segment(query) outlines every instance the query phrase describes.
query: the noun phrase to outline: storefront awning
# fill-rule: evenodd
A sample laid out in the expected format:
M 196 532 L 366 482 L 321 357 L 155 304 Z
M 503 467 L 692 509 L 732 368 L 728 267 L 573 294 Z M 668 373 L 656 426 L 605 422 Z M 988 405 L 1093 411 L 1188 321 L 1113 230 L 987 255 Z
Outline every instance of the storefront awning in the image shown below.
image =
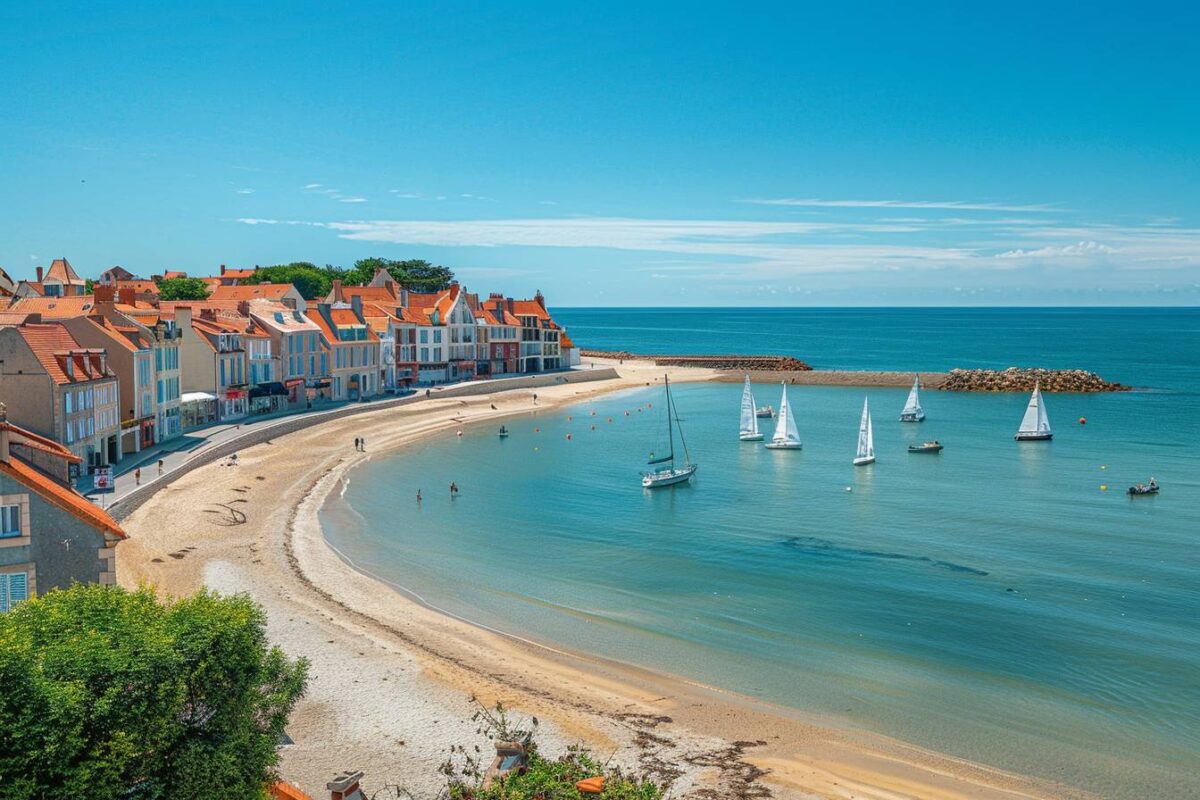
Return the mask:
M 180 398 L 182 403 L 188 403 L 209 402 L 217 400 L 216 396 L 209 393 L 196 391 L 198 392 L 186 392 L 181 394 Z
M 281 382 L 270 382 L 252 386 L 249 390 L 249 397 L 254 398 L 281 395 L 286 395 L 288 391 Z

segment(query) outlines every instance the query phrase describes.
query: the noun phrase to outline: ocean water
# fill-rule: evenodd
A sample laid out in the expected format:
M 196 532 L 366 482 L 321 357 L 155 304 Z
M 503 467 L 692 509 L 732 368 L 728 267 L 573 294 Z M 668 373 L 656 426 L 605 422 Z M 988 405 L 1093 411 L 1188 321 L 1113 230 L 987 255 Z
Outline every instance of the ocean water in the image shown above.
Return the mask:
M 736 439 L 739 384 L 679 385 L 675 395 L 698 475 L 690 486 L 643 492 L 637 474 L 649 452 L 664 449 L 662 386 L 647 387 L 508 422 L 512 436 L 500 441 L 491 426 L 443 435 L 361 467 L 321 513 L 328 540 L 356 564 L 448 611 L 505 631 L 685 676 L 983 763 L 1061 781 L 1113 798 L 1200 797 L 1200 501 L 1200 314 L 1194 311 L 681 311 L 641 313 L 576 310 L 557 314 L 584 345 L 640 351 L 786 353 L 820 366 L 893 369 L 1015 364 L 1084 367 L 1147 390 L 1120 394 L 1047 396 L 1054 442 L 1017 444 L 1012 438 L 1027 397 L 925 392 L 926 423 L 909 426 L 896 421 L 906 390 L 795 386 L 790 393 L 805 449 L 776 453 Z M 870 398 L 879 461 L 866 469 L 851 465 L 863 396 Z M 1123 490 L 1154 475 L 1164 487 L 1160 497 L 1130 499 Z M 947 445 L 941 456 L 909 456 L 906 445 L 930 437 Z M 778 405 L 778 386 L 755 386 L 758 402 Z M 445 490 L 452 479 L 463 489 L 453 501 Z

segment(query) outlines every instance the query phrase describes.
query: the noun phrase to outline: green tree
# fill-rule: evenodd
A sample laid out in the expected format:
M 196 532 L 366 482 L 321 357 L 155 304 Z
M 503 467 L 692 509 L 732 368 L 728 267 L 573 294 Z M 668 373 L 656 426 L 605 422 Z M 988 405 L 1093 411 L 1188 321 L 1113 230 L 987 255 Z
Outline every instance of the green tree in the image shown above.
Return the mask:
M 208 285 L 200 278 L 171 278 L 162 280 L 158 284 L 159 296 L 160 300 L 202 300 L 207 298 L 209 294 Z
M 394 260 L 374 257 L 357 260 L 352 269 L 346 272 L 353 276 L 352 283 L 368 283 L 379 268 L 386 269 L 396 282 L 404 287 L 415 291 L 426 292 L 442 291 L 454 280 L 454 274 L 449 268 L 431 263 L 422 259 Z
M 309 262 L 291 262 L 293 263 L 261 267 L 254 271 L 253 276 L 242 281 L 249 284 L 268 283 L 292 283 L 306 300 L 324 300 L 331 290 L 333 277 L 328 270 L 337 268 L 327 267 L 323 269 Z
M 0 798 L 53 798 L 209 800 L 260 796 L 277 762 L 277 746 L 288 716 L 306 686 L 307 661 L 292 661 L 266 640 L 264 611 L 245 596 L 221 597 L 204 590 L 192 597 L 160 602 L 148 588 L 132 592 L 115 587 L 79 585 L 25 602 L 0 617 L 0 762 Z

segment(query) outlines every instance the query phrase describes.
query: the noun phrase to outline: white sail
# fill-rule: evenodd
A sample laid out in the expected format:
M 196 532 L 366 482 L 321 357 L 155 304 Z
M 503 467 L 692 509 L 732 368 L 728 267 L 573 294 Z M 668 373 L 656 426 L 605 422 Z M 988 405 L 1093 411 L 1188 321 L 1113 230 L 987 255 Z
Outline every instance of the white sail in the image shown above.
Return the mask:
M 873 428 L 868 405 L 868 401 L 864 398 L 864 405 L 860 424 L 857 449 L 856 454 L 856 461 L 867 459 L 874 459 L 875 455 L 873 445 Z
M 1023 434 L 1048 435 L 1052 433 L 1044 403 L 1041 395 L 1040 384 L 1036 384 L 1027 407 L 1018 432 L 1019 435 Z
M 756 413 L 755 403 L 752 393 L 750 379 L 747 374 L 741 403 L 740 434 L 743 438 L 757 436 L 759 432 Z
M 914 420 L 918 421 L 924 419 L 924 413 L 920 404 L 919 391 L 919 375 L 915 377 L 913 385 L 908 396 L 906 404 L 901 415 L 901 420 Z
M 775 444 L 798 445 L 800 440 L 796 423 L 788 402 L 786 385 L 784 383 L 775 432 L 771 442 Z

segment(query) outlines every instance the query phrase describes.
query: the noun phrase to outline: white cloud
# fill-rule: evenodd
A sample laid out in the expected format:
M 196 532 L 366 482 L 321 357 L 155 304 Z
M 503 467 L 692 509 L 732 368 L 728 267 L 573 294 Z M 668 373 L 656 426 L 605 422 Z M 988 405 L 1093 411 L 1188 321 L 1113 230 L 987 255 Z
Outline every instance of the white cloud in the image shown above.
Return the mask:
M 1093 241 L 1080 241 L 1076 243 L 1063 246 L 1048 246 L 1032 250 L 1016 249 L 997 254 L 997 258 L 1036 258 L 1075 257 L 1116 253 L 1118 249 Z
M 359 196 L 339 196 L 336 198 L 339 202 L 346 203 L 363 203 L 368 202 L 367 198 Z
M 317 183 L 309 183 L 304 186 L 304 190 L 312 190 L 321 188 L 323 184 Z
M 1044 204 L 1020 205 L 998 203 L 957 201 L 914 201 L 892 200 L 834 200 L 791 198 L 742 198 L 739 202 L 761 205 L 799 207 L 851 208 L 897 208 L 989 211 L 1021 211 L 1026 212 L 1059 211 L 1065 210 Z
M 236 190 L 236 193 L 240 195 L 248 195 L 252 194 L 256 191 L 251 188 L 243 188 Z

